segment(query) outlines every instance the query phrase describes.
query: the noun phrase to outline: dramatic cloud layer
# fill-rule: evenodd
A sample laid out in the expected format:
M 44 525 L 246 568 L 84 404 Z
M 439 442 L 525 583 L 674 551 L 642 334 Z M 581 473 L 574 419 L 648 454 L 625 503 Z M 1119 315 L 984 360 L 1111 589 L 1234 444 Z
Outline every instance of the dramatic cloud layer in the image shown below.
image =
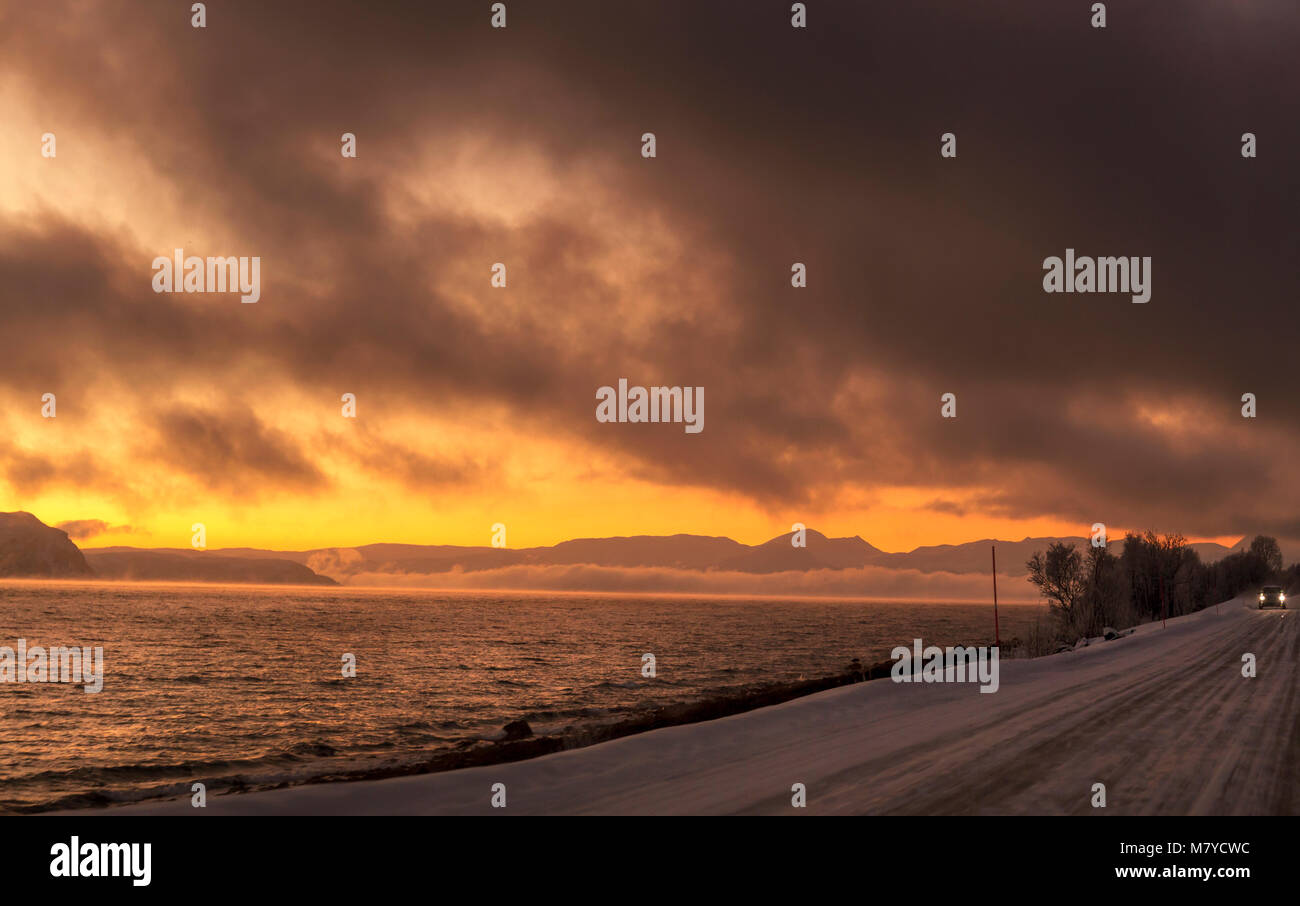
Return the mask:
M 1086 3 L 813 3 L 807 30 L 791 29 L 787 4 L 509 2 L 509 28 L 490 29 L 486 4 L 209 3 L 207 29 L 191 28 L 187 4 L 108 2 L 69 6 L 0 0 L 0 430 L 0 478 L 11 502 L 52 521 L 98 518 L 183 547 L 192 521 L 209 524 L 209 544 L 302 547 L 384 540 L 485 543 L 495 521 L 509 526 L 511 546 L 584 535 L 691 530 L 762 541 L 799 521 L 894 548 L 994 535 L 1081 534 L 1095 521 L 1230 540 L 1259 530 L 1300 539 L 1300 484 L 1289 462 L 1300 435 L 1300 403 L 1293 374 L 1295 274 L 1300 21 L 1290 0 L 1113 5 L 1107 29 L 1090 29 Z M 705 430 L 597 423 L 594 390 L 619 380 L 706 388 Z M 149 263 L 178 247 L 188 254 L 262 258 L 262 301 L 243 306 L 235 295 L 155 295 Z M 1064 252 L 1152 257 L 1153 296 L 1043 294 L 1041 262 Z M 958 418 L 939 418 L 940 394 L 957 394 Z M 1240 135 L 1257 133 L 1259 157 L 1241 158 Z M 339 156 L 341 133 L 356 133 L 357 159 Z M 41 419 L 41 394 L 57 394 L 58 418 Z M 957 134 L 957 159 L 939 157 L 943 132 Z M 789 286 L 794 261 L 808 265 L 808 288 Z M 642 159 L 640 136 L 655 131 L 659 156 Z M 342 419 L 340 396 L 356 393 L 358 419 Z M 1240 417 L 1244 392 L 1257 394 L 1259 418 Z M 508 266 L 506 289 L 488 284 L 496 261 Z M 57 158 L 40 156 L 43 133 L 57 135 Z

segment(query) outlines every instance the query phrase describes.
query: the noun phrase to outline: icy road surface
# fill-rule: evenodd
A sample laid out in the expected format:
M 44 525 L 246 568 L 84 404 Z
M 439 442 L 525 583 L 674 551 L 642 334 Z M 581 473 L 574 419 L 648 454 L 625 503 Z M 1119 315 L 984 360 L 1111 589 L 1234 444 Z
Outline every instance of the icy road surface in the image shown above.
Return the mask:
M 188 799 L 85 812 L 89 814 L 725 814 L 1300 814 L 1300 634 L 1292 611 L 1267 610 L 1240 600 L 1174 620 L 1142 626 L 1132 636 L 1033 661 L 1002 661 L 1000 691 L 981 695 L 976 684 L 897 684 L 886 679 L 845 687 L 729 718 L 660 730 L 518 763 L 384 780 L 312 785 L 259 793 L 213 796 L 204 810 L 192 808 Z M 806 784 L 807 809 L 791 807 L 791 786 Z M 1107 808 L 1092 808 L 1092 785 L 1106 784 Z M 492 786 L 506 786 L 506 809 L 491 808 Z M 1243 654 L 1256 655 L 1257 677 L 1243 677 Z

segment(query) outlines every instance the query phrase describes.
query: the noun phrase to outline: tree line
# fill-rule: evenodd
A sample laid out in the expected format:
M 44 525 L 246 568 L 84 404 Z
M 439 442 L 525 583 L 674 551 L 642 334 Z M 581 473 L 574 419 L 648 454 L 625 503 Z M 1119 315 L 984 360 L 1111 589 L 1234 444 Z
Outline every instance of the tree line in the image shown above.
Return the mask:
M 1030 580 L 1049 603 L 1057 637 L 1063 641 L 1100 635 L 1105 627 L 1120 629 L 1151 620 L 1186 614 L 1229 599 L 1263 584 L 1279 584 L 1288 589 L 1300 579 L 1300 564 L 1284 569 L 1281 550 L 1275 538 L 1257 535 L 1249 547 L 1211 563 L 1204 563 L 1182 535 L 1148 533 L 1126 533 L 1119 557 L 1110 552 L 1109 546 L 1093 546 L 1081 552 L 1074 543 L 1053 542 L 1046 551 L 1037 552 L 1026 562 Z

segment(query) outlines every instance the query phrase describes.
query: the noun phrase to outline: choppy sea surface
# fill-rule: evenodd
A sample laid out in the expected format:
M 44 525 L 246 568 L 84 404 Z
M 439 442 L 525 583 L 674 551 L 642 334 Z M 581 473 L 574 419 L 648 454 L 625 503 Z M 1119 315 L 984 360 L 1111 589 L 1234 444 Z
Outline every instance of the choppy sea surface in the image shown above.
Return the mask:
M 990 604 L 529 593 L 476 593 L 327 588 L 2 582 L 0 586 L 0 646 L 103 646 L 104 689 L 88 695 L 81 685 L 0 682 L 0 811 L 31 811 L 100 805 L 187 794 L 201 780 L 210 792 L 309 780 L 344 770 L 368 770 L 421 760 L 471 739 L 500 737 L 504 723 L 524 718 L 540 733 L 762 685 L 838 673 L 855 656 L 867 664 L 887 659 L 895 644 L 988 644 L 994 635 Z M 1002 637 L 1023 636 L 1042 608 L 1004 604 L 1000 609 Z M 642 655 L 655 654 L 657 677 L 642 678 Z M 343 677 L 343 655 L 355 656 L 356 677 Z

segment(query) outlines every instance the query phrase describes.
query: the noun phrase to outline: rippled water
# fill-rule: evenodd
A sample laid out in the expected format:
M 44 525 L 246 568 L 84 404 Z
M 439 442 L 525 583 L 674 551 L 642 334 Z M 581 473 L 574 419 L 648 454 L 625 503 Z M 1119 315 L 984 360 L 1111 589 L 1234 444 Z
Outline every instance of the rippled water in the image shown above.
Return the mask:
M 0 811 L 81 806 L 187 793 L 197 779 L 212 792 L 233 786 L 302 781 L 345 768 L 367 769 L 421 758 L 469 738 L 499 735 L 504 723 L 522 717 L 541 731 L 769 682 L 815 677 L 840 670 L 855 656 L 867 663 L 887 659 L 890 648 L 918 637 L 935 644 L 984 644 L 992 640 L 992 608 L 983 605 L 504 593 L 451 593 L 341 589 L 0 582 L 0 644 L 104 646 L 104 690 L 88 695 L 80 685 L 0 683 Z M 1041 609 L 1024 605 L 1001 607 L 1003 637 L 1022 634 Z M 657 656 L 657 679 L 641 678 L 641 656 L 648 651 Z M 356 655 L 357 677 L 341 677 L 343 653 Z

